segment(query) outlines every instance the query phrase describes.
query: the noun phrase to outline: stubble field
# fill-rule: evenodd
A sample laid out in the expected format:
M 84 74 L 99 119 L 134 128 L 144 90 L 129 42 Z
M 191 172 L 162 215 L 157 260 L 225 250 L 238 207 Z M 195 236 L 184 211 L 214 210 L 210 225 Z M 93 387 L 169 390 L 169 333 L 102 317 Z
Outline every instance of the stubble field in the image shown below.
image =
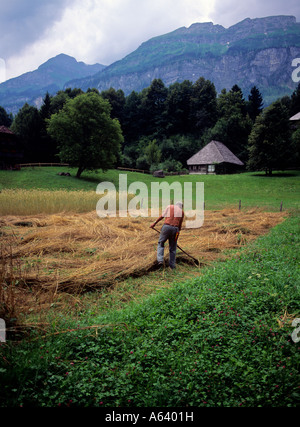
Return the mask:
M 35 311 L 41 304 L 32 304 L 32 298 L 34 294 L 36 302 L 40 299 L 45 300 L 45 296 L 63 293 L 78 295 L 88 291 L 110 288 L 126 278 L 146 275 L 156 268 L 156 252 L 158 233 L 150 228 L 152 218 L 99 218 L 95 212 L 77 214 L 62 214 L 27 216 L 3 216 L 0 221 L 1 238 L 1 281 L 7 285 L 2 289 L 5 294 L 13 284 L 15 291 L 15 304 L 23 313 Z M 177 258 L 178 265 L 192 264 L 200 274 L 201 267 L 209 265 L 212 261 L 225 259 L 227 250 L 238 248 L 266 233 L 273 227 L 284 220 L 285 214 L 281 212 L 264 212 L 258 209 L 239 210 L 235 209 L 226 209 L 219 211 L 205 211 L 203 227 L 196 229 L 187 229 L 183 227 L 178 243 Z M 166 243 L 165 258 L 165 268 L 168 269 L 168 246 Z M 159 230 L 163 222 L 155 227 Z

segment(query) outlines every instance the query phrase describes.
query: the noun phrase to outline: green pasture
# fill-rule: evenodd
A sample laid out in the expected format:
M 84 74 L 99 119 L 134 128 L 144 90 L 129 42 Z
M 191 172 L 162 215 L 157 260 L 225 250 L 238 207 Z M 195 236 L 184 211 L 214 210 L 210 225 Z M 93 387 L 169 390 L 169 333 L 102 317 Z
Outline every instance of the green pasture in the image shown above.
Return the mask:
M 268 177 L 263 173 L 248 173 L 229 175 L 198 175 L 170 176 L 163 178 L 154 178 L 151 174 L 132 172 L 126 172 L 118 170 L 110 170 L 105 173 L 101 172 L 84 172 L 81 179 L 76 179 L 76 169 L 56 167 L 37 167 L 33 168 L 24 168 L 20 171 L 0 171 L 0 189 L 4 194 L 6 190 L 43 190 L 52 191 L 63 190 L 71 192 L 85 191 L 96 194 L 96 188 L 99 183 L 108 181 L 114 184 L 117 191 L 119 190 L 119 178 L 120 174 L 126 174 L 128 187 L 134 182 L 142 182 L 147 185 L 149 201 L 151 196 L 151 182 L 166 182 L 170 184 L 176 182 L 183 184 L 187 182 L 193 183 L 193 198 L 195 198 L 196 182 L 204 182 L 204 200 L 206 209 L 220 209 L 228 207 L 238 207 L 241 200 L 241 207 L 257 207 L 268 210 L 279 210 L 282 202 L 284 210 L 299 210 L 300 188 L 300 171 L 274 172 L 273 177 Z M 59 176 L 58 172 L 69 172 L 71 176 Z M 94 205 L 87 204 L 86 210 L 94 209 Z M 0 199 L 0 203 L 6 203 L 4 201 Z

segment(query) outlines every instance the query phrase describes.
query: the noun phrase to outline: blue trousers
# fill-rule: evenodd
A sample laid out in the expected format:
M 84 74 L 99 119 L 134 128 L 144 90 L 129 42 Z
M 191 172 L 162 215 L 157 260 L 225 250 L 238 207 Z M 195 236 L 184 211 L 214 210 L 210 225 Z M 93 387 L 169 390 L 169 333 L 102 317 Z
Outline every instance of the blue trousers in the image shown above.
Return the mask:
M 169 240 L 169 264 L 170 268 L 174 269 L 176 265 L 176 257 L 177 241 L 175 240 L 176 234 L 179 230 L 178 227 L 176 227 L 164 224 L 162 227 L 159 238 L 157 252 L 157 261 L 161 263 L 162 262 L 164 261 L 164 246 L 166 241 Z

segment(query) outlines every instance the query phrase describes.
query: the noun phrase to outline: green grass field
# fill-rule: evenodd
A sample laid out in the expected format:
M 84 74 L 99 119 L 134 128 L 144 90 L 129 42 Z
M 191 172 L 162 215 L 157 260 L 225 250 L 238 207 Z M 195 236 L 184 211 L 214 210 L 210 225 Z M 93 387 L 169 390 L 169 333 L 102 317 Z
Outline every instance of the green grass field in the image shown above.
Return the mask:
M 82 295 L 70 295 L 63 306 L 53 304 L 40 320 L 31 316 L 25 320 L 31 329 L 30 335 L 17 335 L 18 343 L 10 339 L 0 346 L 0 407 L 124 407 L 129 411 L 139 408 L 151 408 L 254 407 L 300 407 L 300 345 L 294 320 L 300 318 L 300 287 L 299 170 L 287 173 L 275 173 L 272 178 L 253 173 L 225 176 L 177 176 L 164 178 L 168 182 L 205 182 L 205 209 L 219 209 L 230 206 L 237 208 L 240 199 L 243 207 L 257 207 L 279 211 L 281 201 L 286 214 L 286 220 L 272 229 L 268 234 L 237 250 L 230 250 L 225 260 L 218 260 L 204 268 L 184 265 L 175 271 L 153 271 L 146 277 L 130 278 L 111 289 L 102 289 Z M 73 177 L 61 177 L 57 175 L 61 168 L 37 168 L 16 172 L 0 171 L 0 214 L 31 214 L 42 211 L 47 199 L 51 201 L 45 211 L 54 211 L 83 209 L 90 210 L 97 198 L 95 192 L 97 184 L 102 181 L 109 181 L 118 186 L 119 171 L 84 174 L 81 180 L 74 178 L 75 170 L 69 169 Z M 156 179 L 147 174 L 127 173 L 128 185 L 137 181 L 145 182 L 149 188 Z M 23 289 L 16 284 L 17 292 Z M 143 295 L 143 287 L 149 289 Z
M 206 209 L 220 209 L 231 206 L 238 207 L 240 200 L 243 207 L 258 207 L 270 210 L 279 210 L 282 201 L 284 209 L 299 209 L 300 183 L 300 171 L 289 171 L 288 173 L 278 172 L 271 177 L 266 177 L 264 173 L 247 173 L 236 175 L 200 175 L 170 176 L 163 179 L 154 178 L 152 175 L 133 172 L 126 172 L 128 185 L 136 181 L 147 183 L 149 198 L 151 194 L 151 182 L 178 182 L 182 184 L 186 182 L 192 182 L 195 189 L 196 182 L 204 182 L 204 197 Z M 0 171 L 0 190 L 2 190 L 2 202 L 0 196 L 0 202 L 4 206 L 3 196 L 8 189 L 14 190 L 30 190 L 31 198 L 33 189 L 45 190 L 54 192 L 60 190 L 75 192 L 74 197 L 80 191 L 90 192 L 92 202 L 81 208 L 81 212 L 94 209 L 97 198 L 91 195 L 96 195 L 96 188 L 99 183 L 105 181 L 113 182 L 118 192 L 119 186 L 119 175 L 126 173 L 118 170 L 110 170 L 105 173 L 83 173 L 81 180 L 75 177 L 76 169 L 53 167 L 37 167 L 35 168 L 25 168 L 20 171 Z M 58 176 L 60 171 L 70 172 L 72 177 Z M 57 211 L 68 209 L 68 205 L 63 207 L 58 203 Z M 18 213 L 17 207 L 12 207 L 13 213 Z M 24 195 L 20 197 L 25 202 Z M 55 200 L 55 192 L 52 196 Z M 6 213 L 0 211 L 2 215 Z M 20 205 L 20 199 L 17 204 Z

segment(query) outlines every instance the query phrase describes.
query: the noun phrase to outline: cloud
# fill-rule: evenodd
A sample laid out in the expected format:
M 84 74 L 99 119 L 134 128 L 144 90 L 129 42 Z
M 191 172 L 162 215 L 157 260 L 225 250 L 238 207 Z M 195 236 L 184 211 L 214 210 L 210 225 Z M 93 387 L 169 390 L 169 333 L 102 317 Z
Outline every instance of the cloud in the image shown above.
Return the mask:
M 36 29 L 30 31 L 23 26 L 23 36 L 25 41 L 21 43 L 17 50 L 12 49 L 7 60 L 7 74 L 16 76 L 27 70 L 32 70 L 50 58 L 60 53 L 64 53 L 90 64 L 100 62 L 107 65 L 122 58 L 135 49 L 143 42 L 152 37 L 172 31 L 181 26 L 190 26 L 194 21 L 202 22 L 209 19 L 209 14 L 212 9 L 213 1 L 198 0 L 86 0 L 64 1 L 64 6 L 60 5 L 61 0 L 49 2 L 49 20 L 46 19 L 47 9 L 38 7 L 37 1 L 31 0 L 31 6 L 34 6 L 31 14 L 23 17 L 23 22 L 30 27 L 37 25 Z M 14 36 L 9 45 L 15 44 L 19 41 Z M 59 9 L 54 13 L 54 5 L 59 2 Z M 40 21 L 46 22 L 44 28 Z M 15 22 L 20 22 L 16 16 Z M 15 0 L 14 3 L 20 3 Z M 10 10 L 14 9 L 13 5 Z
M 237 0 L 77 0 L 10 0 L 5 5 L 1 6 L 0 25 L 2 38 L 1 42 L 0 55 L 6 62 L 6 70 L 7 78 L 17 76 L 27 71 L 33 70 L 53 56 L 64 53 L 74 57 L 78 60 L 91 64 L 98 62 L 107 65 L 122 58 L 137 48 L 143 42 L 152 37 L 167 33 L 183 26 L 187 27 L 196 22 L 205 22 L 210 21 L 228 27 L 248 17 L 252 18 L 282 14 L 288 14 L 295 15 L 300 22 L 299 0 L 256 0 L 245 2 Z
M 245 2 L 244 1 L 228 0 L 215 0 L 215 4 L 214 11 L 211 15 L 214 22 L 222 25 L 227 28 L 247 18 L 251 18 L 252 19 L 278 15 L 289 15 L 296 16 L 298 22 L 300 22 L 300 4 L 299 0 L 253 0 Z
M 82 52 L 81 56 L 92 56 L 90 52 L 96 52 L 95 48 L 99 46 L 98 57 L 102 57 L 104 62 L 108 63 L 115 59 L 116 52 L 126 51 L 128 45 L 134 44 L 137 46 L 148 38 L 176 29 L 180 25 L 185 25 L 186 21 L 193 23 L 196 15 L 201 20 L 206 18 L 205 13 L 213 2 L 189 0 L 143 0 L 88 0 L 84 2 L 76 0 L 71 7 L 66 9 L 60 22 L 56 22 L 47 35 L 47 39 L 51 36 L 54 45 L 58 45 L 62 42 L 67 49 Z
M 55 21 L 60 19 L 62 13 L 67 5 L 71 3 L 71 0 L 52 0 L 48 1 L 34 0 L 10 0 L 7 2 L 1 2 L 0 24 L 1 32 L 0 56 L 5 60 L 12 55 L 20 54 L 26 47 L 40 38 L 48 28 L 52 26 Z

